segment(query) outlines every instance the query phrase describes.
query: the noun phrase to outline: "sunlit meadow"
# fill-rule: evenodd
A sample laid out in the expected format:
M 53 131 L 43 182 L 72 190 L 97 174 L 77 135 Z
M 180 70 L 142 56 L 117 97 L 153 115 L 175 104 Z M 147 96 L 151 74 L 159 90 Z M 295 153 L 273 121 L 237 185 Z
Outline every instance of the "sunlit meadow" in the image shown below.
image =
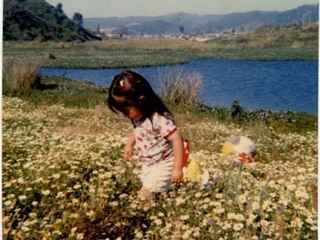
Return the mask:
M 272 128 L 264 129 L 263 134 L 228 124 L 222 124 L 206 118 L 194 124 L 177 116 L 181 132 L 191 140 L 200 144 L 191 144 L 191 158 L 197 158 L 202 167 L 208 170 L 211 178 L 208 185 L 202 186 L 195 181 L 176 186 L 169 192 L 155 197 L 150 204 L 142 204 L 135 199 L 140 185 L 138 176 L 140 165 L 136 155 L 132 163 L 125 163 L 122 157 L 123 145 L 131 127 L 127 120 L 113 114 L 103 105 L 91 109 L 73 108 L 66 108 L 61 105 L 45 106 L 34 106 L 17 98 L 3 97 L 2 136 L 3 224 L 3 239 L 220 239 L 317 239 L 317 144 L 317 132 L 310 132 L 306 135 L 290 134 L 278 134 Z M 232 135 L 250 135 L 256 144 L 258 153 L 255 163 L 243 165 L 235 164 L 233 156 L 225 156 L 220 153 L 220 147 Z M 201 145 L 214 146 L 201 149 Z

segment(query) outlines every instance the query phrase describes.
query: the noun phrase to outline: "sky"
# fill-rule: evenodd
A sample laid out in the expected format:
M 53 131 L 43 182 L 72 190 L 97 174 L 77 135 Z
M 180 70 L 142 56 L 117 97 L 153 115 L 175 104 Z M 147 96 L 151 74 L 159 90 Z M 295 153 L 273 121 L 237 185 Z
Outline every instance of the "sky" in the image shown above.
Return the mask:
M 63 11 L 70 18 L 72 18 L 74 13 L 77 12 L 81 13 L 84 18 L 102 17 L 115 17 L 138 16 L 158 16 L 172 13 L 183 12 L 202 15 L 207 14 L 225 14 L 239 12 L 245 12 L 258 10 L 265 11 L 283 11 L 292 9 L 305 4 L 316 4 L 320 1 L 314 0 L 45 0 L 51 5 L 55 6 L 60 2 L 63 6 Z

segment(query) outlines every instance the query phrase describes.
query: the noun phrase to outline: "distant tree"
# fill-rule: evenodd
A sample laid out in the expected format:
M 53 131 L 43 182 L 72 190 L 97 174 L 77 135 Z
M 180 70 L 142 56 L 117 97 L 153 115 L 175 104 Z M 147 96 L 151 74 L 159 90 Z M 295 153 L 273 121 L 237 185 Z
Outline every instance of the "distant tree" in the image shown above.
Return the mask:
M 63 6 L 61 3 L 58 3 L 56 7 L 56 10 L 57 8 L 58 12 L 63 13 L 63 8 L 62 10 Z
M 83 18 L 82 14 L 81 14 L 77 12 L 75 13 L 74 13 L 73 17 L 73 21 L 79 25 L 82 26 L 83 24 Z
M 99 34 L 100 32 L 100 25 L 101 24 L 97 23 L 95 31 L 95 33 Z
M 185 29 L 184 28 L 183 26 L 179 26 L 179 30 L 180 34 L 184 34 Z
M 234 99 L 232 103 L 232 104 L 230 112 L 231 117 L 234 118 L 241 115 L 243 109 L 239 104 L 240 100 L 238 99 Z

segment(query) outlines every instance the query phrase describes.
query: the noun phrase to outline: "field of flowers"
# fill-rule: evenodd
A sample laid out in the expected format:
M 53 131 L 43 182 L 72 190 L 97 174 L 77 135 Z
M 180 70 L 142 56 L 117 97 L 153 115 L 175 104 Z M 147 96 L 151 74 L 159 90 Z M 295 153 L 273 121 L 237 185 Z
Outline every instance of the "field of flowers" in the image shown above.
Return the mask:
M 191 146 L 191 158 L 196 158 L 209 172 L 211 180 L 206 186 L 201 186 L 196 181 L 174 186 L 170 192 L 156 196 L 150 204 L 141 204 L 136 198 L 140 184 L 138 176 L 140 165 L 136 155 L 132 163 L 125 163 L 122 157 L 123 145 L 131 127 L 127 120 L 113 114 L 104 105 L 89 109 L 65 107 L 61 105 L 43 106 L 35 106 L 18 98 L 3 97 L 2 134 L 2 210 L 3 239 L 10 239 L 220 239 L 317 239 L 317 199 L 318 147 L 317 131 L 312 131 L 305 135 L 293 134 L 280 134 L 269 128 L 259 132 L 255 129 L 244 129 L 228 124 L 219 123 L 208 118 L 199 119 L 196 124 L 189 122 L 187 116 L 177 116 L 181 131 L 192 141 L 199 143 Z M 220 153 L 221 146 L 232 135 L 248 135 L 256 142 L 258 154 L 255 163 L 243 165 L 234 163 L 234 156 L 225 156 Z

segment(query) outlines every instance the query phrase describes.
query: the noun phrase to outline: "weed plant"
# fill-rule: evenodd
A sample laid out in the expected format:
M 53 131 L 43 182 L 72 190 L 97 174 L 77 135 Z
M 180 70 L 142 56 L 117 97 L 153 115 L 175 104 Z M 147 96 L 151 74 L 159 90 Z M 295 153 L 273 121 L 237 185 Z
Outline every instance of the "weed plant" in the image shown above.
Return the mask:
M 182 104 L 194 106 L 200 104 L 199 94 L 199 90 L 202 79 L 201 75 L 198 73 L 187 73 L 180 67 L 175 68 L 164 76 L 160 74 L 158 80 L 162 82 L 161 93 L 160 92 L 161 97 L 169 102 L 177 104 Z
M 30 59 L 30 61 L 16 60 L 4 58 L 3 65 L 3 81 L 2 79 L 4 93 L 9 92 L 15 91 L 17 92 L 22 91 L 26 91 L 34 89 L 38 87 L 40 83 L 40 76 L 38 75 L 38 71 L 41 63 L 34 59 Z

